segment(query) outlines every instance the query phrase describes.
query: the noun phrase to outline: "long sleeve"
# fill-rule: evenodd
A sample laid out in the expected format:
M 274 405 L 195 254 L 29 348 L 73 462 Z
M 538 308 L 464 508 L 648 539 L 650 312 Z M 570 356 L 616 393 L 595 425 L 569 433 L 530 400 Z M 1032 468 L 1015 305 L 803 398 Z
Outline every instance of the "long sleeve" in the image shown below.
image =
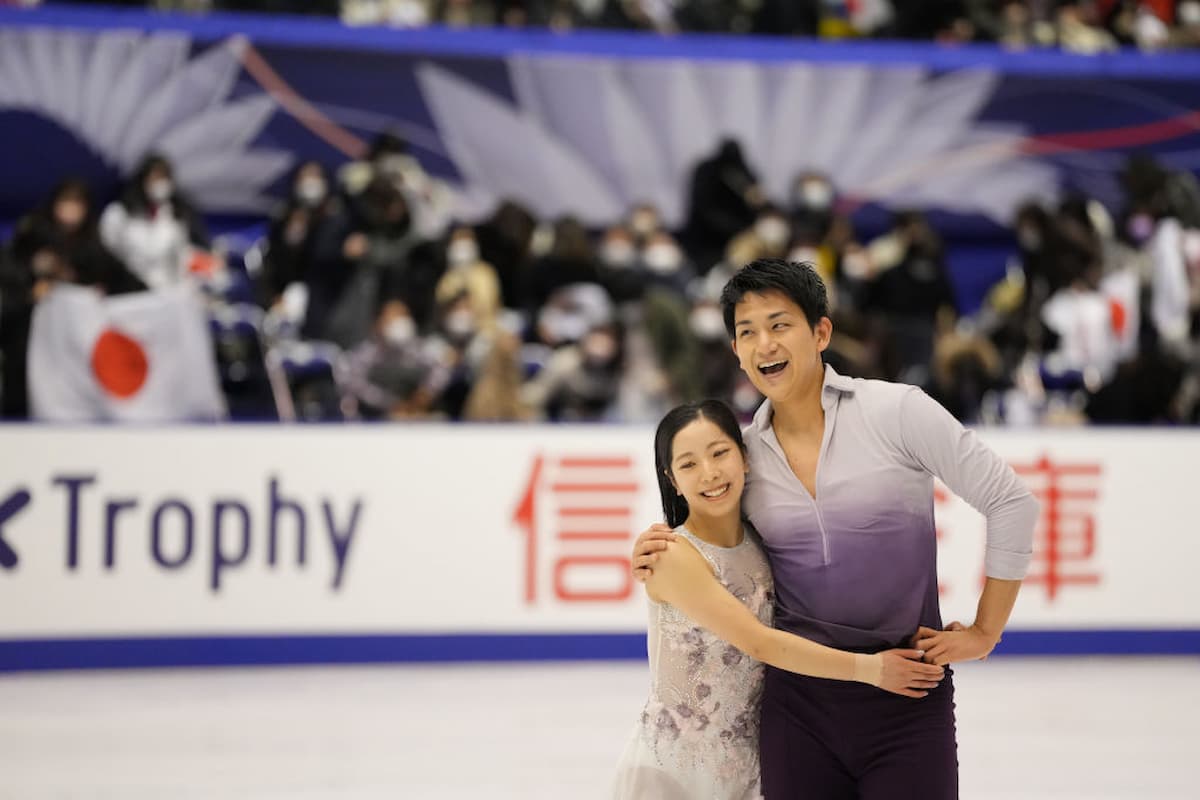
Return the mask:
M 905 393 L 900 404 L 899 427 L 903 449 L 916 464 L 940 479 L 953 491 L 986 517 L 986 539 L 985 572 L 988 577 L 1018 581 L 1026 575 L 1032 556 L 1033 531 L 1039 514 L 1039 504 L 1007 463 L 981 441 L 975 432 L 963 426 L 939 404 L 919 389 L 914 388 Z

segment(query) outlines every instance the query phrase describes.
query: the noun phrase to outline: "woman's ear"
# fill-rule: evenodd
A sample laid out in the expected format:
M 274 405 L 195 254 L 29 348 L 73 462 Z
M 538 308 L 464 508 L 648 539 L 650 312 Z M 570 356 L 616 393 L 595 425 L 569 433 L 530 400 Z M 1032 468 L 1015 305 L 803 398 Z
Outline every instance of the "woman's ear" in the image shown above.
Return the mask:
M 680 492 L 678 487 L 669 469 L 664 469 L 663 471 L 672 486 L 675 490 L 678 496 L 683 497 L 682 492 Z

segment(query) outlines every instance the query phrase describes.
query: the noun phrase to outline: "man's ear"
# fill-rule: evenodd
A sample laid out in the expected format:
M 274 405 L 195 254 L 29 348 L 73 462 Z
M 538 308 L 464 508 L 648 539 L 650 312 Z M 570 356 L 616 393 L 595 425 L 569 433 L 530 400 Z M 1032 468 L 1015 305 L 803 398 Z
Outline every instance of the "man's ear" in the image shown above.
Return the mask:
M 831 338 L 833 329 L 832 322 L 828 317 L 821 317 L 814 327 L 814 335 L 816 339 L 818 351 L 823 352 L 828 348 Z

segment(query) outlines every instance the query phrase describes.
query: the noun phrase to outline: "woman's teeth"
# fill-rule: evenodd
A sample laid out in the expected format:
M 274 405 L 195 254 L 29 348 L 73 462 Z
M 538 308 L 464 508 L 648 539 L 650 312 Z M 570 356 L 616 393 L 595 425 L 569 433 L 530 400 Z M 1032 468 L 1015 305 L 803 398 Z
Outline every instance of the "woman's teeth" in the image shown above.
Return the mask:
M 717 489 L 704 492 L 701 492 L 702 496 L 710 499 L 714 499 L 723 496 L 729 489 L 729 483 Z

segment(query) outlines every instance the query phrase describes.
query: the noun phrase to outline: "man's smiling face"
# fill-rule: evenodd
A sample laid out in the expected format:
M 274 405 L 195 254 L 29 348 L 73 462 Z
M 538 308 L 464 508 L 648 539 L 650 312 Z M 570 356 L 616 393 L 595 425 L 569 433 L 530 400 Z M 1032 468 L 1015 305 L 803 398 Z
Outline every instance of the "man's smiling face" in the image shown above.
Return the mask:
M 789 398 L 804 396 L 814 383 L 821 384 L 825 371 L 819 354 L 828 347 L 832 324 L 824 316 L 812 326 L 798 304 L 779 291 L 770 290 L 762 293 L 748 292 L 735 305 L 733 349 L 742 368 L 759 391 L 776 404 Z

